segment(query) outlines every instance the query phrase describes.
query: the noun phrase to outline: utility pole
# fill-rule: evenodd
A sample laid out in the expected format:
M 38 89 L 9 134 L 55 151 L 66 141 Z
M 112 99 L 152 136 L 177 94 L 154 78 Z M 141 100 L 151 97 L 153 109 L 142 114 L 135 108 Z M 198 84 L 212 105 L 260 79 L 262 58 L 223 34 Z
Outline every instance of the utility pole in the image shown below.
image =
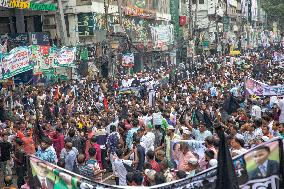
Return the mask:
M 67 45 L 69 45 L 69 42 L 67 38 L 67 34 L 65 21 L 63 9 L 62 2 L 62 0 L 58 0 L 58 8 L 59 12 L 60 28 L 60 35 L 62 39 L 63 45 L 69 46 Z
M 191 40 L 193 32 L 192 25 L 192 0 L 189 0 L 188 7 L 188 11 L 189 23 L 188 28 L 189 26 L 189 37 Z
M 194 36 L 196 34 L 197 24 L 198 8 L 199 8 L 198 4 L 199 6 L 199 0 L 196 0 L 196 4 L 195 15 L 194 28 Z M 193 0 L 191 0 L 191 1 L 192 1 Z
M 122 19 L 122 0 L 117 0 L 117 3 L 119 15 L 119 21 L 121 28 L 123 24 Z

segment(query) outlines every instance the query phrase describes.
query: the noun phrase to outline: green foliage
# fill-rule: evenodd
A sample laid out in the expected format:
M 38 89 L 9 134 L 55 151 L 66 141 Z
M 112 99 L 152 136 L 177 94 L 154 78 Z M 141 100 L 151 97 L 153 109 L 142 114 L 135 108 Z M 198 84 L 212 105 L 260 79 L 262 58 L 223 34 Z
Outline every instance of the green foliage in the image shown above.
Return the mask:
M 279 23 L 279 27 L 283 33 L 284 29 L 284 1 L 282 0 L 261 0 L 261 6 L 266 12 L 268 16 L 268 23 L 270 24 L 274 21 L 278 22 Z

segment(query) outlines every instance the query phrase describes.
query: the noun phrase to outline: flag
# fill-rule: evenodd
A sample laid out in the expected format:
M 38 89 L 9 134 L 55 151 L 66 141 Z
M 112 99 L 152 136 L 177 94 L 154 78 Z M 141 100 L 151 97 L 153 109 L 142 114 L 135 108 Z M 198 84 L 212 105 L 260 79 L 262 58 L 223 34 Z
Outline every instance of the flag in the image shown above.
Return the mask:
M 216 185 L 216 189 L 239 189 L 237 178 L 233 164 L 232 158 L 228 146 L 227 148 L 227 143 L 224 132 L 221 126 L 216 126 L 216 130 L 220 139 L 219 145 L 218 158 L 217 177 Z
M 237 110 L 240 106 L 236 99 L 231 95 L 230 96 L 230 97 L 225 100 L 222 107 L 224 111 L 225 111 L 229 114 L 230 114 L 237 111 Z
M 108 111 L 108 102 L 106 97 L 105 96 L 103 102 L 105 110 L 107 113 Z
M 37 98 L 36 96 L 34 99 L 35 113 L 36 111 L 35 115 L 36 113 L 36 120 L 33 131 L 34 135 L 33 135 L 35 143 L 35 144 L 39 144 L 40 141 L 45 137 L 46 137 L 40 125 L 39 120 L 39 115 L 38 115 L 39 113 L 37 107 L 38 107 Z
M 58 85 L 55 89 L 55 92 L 54 99 L 57 100 L 59 99 L 59 90 Z

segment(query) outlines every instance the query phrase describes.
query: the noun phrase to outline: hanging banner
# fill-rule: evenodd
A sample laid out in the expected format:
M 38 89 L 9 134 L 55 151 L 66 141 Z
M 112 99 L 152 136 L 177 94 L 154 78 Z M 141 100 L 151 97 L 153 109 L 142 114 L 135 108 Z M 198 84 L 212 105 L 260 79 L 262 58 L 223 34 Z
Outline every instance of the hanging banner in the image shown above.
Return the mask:
M 124 11 L 125 15 L 130 16 L 140 17 L 146 19 L 155 19 L 156 17 L 156 13 L 153 11 L 148 10 L 144 9 L 141 9 L 135 6 L 130 6 L 128 7 L 124 7 Z
M 90 36 L 94 35 L 94 18 L 93 13 L 85 13 L 81 14 L 78 14 L 78 26 L 79 36 Z
M 125 53 L 127 54 L 123 54 L 122 57 L 122 66 L 127 67 L 133 67 L 134 65 L 134 54 L 132 53 Z
M 52 189 L 72 189 L 87 188 L 91 189 L 100 188 L 114 188 L 112 187 L 108 187 L 108 185 L 105 185 L 91 182 L 90 180 L 79 175 L 77 175 L 69 171 L 63 169 L 57 166 L 44 161 L 42 161 L 37 158 L 33 156 L 30 156 L 29 159 L 29 181 L 31 187 L 29 188 L 39 189 L 43 188 L 42 184 L 44 179 L 45 188 Z
M 282 184 L 283 172 L 282 170 L 284 161 L 283 160 L 283 142 L 279 137 L 262 144 L 233 159 L 233 164 L 235 168 L 235 171 L 240 189 L 256 189 L 260 188 L 273 189 L 281 189 Z M 28 156 L 29 179 L 31 188 L 37 189 L 42 188 L 42 180 L 44 180 L 46 188 L 63 189 L 82 189 L 87 188 L 91 189 L 110 188 L 116 189 L 117 188 L 122 188 L 118 186 L 111 186 L 106 184 L 98 183 L 54 165 L 44 161 L 42 161 L 33 156 Z M 161 188 L 166 189 L 178 188 L 195 189 L 216 189 L 217 171 L 217 167 L 212 167 L 212 168 L 197 174 L 193 177 L 187 178 L 172 182 L 146 188 L 153 189 Z M 264 165 L 266 169 L 262 169 Z M 195 145 L 195 142 L 191 143 Z
M 34 64 L 31 62 L 30 61 L 30 49 L 27 47 L 17 47 L 10 51 L 10 53 L 4 54 L 2 55 L 1 62 L 1 68 L 0 75 L 2 75 L 2 79 L 7 79 L 12 77 L 16 75 L 30 70 L 33 69 Z
M 151 27 L 152 39 L 153 39 L 155 48 L 162 48 L 167 45 L 172 44 L 174 39 L 173 38 L 174 34 L 173 36 L 174 30 L 173 25 L 159 25 L 161 26 Z
M 172 162 L 177 161 L 178 161 L 179 154 L 181 153 L 180 148 L 181 144 L 183 143 L 187 143 L 190 149 L 190 151 L 195 153 L 199 155 L 199 159 L 202 159 L 200 158 L 204 157 L 204 152 L 206 149 L 204 145 L 204 141 L 190 140 L 173 140 L 175 141 L 171 141 L 171 149 L 170 154 L 171 160 Z
M 255 189 L 259 188 L 274 189 L 281 189 L 280 180 L 283 176 L 283 172 L 281 172 L 283 165 L 282 166 L 283 160 L 283 144 L 281 138 L 277 138 L 265 143 L 264 143 L 233 159 L 233 162 L 239 185 L 240 189 Z M 175 188 L 198 189 L 216 189 L 217 171 L 217 167 L 213 167 L 209 169 L 198 174 L 193 177 L 184 179 L 170 183 L 166 183 L 158 186 L 148 187 L 151 188 L 161 188 L 166 189 Z M 261 171 L 263 164 L 266 164 L 266 170 Z
M 256 80 L 252 79 L 253 78 L 248 78 L 245 83 L 245 87 L 247 92 L 249 95 L 266 96 L 277 96 L 284 95 L 284 85 L 275 86 L 271 86 Z
M 0 0 L 0 6 L 8 8 L 28 9 L 38 11 L 56 11 L 57 9 L 57 4 L 45 4 L 41 3 L 31 2 L 24 0 Z
M 75 67 L 76 53 L 76 47 L 68 48 L 70 47 L 62 47 L 61 50 L 60 48 L 56 54 L 56 57 L 55 66 L 64 67 Z
M 30 61 L 33 61 L 34 65 L 34 70 L 33 70 L 35 75 L 44 74 L 52 74 L 54 71 L 53 66 L 53 62 L 54 58 L 51 56 L 50 49 L 51 49 L 50 46 L 45 46 L 33 45 L 29 48 L 31 48 L 31 56 Z

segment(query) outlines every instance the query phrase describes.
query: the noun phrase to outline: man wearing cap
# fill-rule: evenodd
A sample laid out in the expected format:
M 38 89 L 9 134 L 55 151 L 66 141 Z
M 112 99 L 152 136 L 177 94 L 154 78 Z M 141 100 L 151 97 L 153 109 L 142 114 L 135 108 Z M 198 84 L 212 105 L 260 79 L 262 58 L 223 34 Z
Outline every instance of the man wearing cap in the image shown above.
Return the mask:
M 198 172 L 200 172 L 199 168 L 197 167 L 199 167 L 197 158 L 193 157 L 189 159 L 188 162 L 187 166 L 185 170 L 186 171 L 188 176 L 191 177 L 195 176 Z

